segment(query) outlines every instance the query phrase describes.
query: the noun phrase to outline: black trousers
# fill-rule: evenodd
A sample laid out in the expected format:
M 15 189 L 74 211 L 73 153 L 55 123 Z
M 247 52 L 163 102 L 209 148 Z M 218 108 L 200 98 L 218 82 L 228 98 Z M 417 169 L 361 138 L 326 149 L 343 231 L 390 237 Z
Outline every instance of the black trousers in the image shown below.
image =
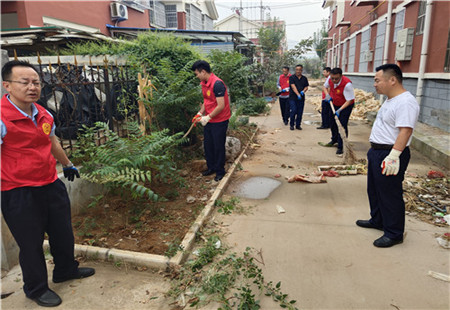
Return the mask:
M 279 97 L 280 108 L 283 121 L 283 122 L 287 123 L 289 119 L 290 113 L 290 109 L 289 98 L 283 98 Z
M 22 187 L 1 192 L 1 209 L 5 220 L 20 249 L 19 260 L 22 271 L 24 284 L 24 292 L 28 298 L 37 298 L 48 289 L 48 277 L 43 248 L 44 233 L 48 233 L 51 254 L 52 254 L 55 266 L 53 272 L 53 277 L 62 278 L 77 273 L 78 263 L 74 258 L 74 238 L 71 223 L 70 203 L 65 185 L 58 178 L 55 182 L 41 187 Z
M 304 97 L 300 100 L 296 98 L 294 99 L 289 99 L 290 107 L 290 125 L 292 128 L 295 124 L 296 127 L 300 127 L 302 119 L 305 101 Z
M 331 109 L 330 104 L 328 101 L 324 100 L 323 99 L 321 104 L 322 112 L 321 110 L 322 123 L 322 127 L 329 128 L 330 128 L 330 111 Z
M 226 134 L 228 126 L 229 121 L 227 120 L 223 122 L 213 123 L 208 123 L 204 128 L 204 146 L 205 156 L 207 164 L 208 170 L 215 171 L 217 176 L 225 176 L 225 161 L 226 157 L 225 150 Z
M 381 165 L 384 159 L 390 152 L 390 150 L 381 150 L 369 149 L 367 156 L 368 160 L 367 191 L 370 205 L 371 223 L 376 226 L 383 227 L 385 236 L 389 238 L 398 240 L 403 238 L 405 223 L 405 206 L 403 198 L 403 191 L 402 184 L 405 172 L 409 163 L 410 157 L 410 151 L 408 146 L 402 153 L 400 157 L 400 168 L 398 174 L 389 176 L 383 175 Z
M 331 106 L 329 112 L 330 117 L 331 131 L 332 135 L 331 139 L 332 143 L 338 143 L 338 148 L 339 150 L 343 150 L 343 141 L 339 133 L 338 129 L 332 109 L 331 110 Z M 348 137 L 348 123 L 354 104 L 352 104 L 347 107 L 341 111 L 339 116 L 338 118 L 340 122 L 345 130 L 346 137 Z M 339 109 L 341 107 L 333 105 L 335 110 L 335 111 Z

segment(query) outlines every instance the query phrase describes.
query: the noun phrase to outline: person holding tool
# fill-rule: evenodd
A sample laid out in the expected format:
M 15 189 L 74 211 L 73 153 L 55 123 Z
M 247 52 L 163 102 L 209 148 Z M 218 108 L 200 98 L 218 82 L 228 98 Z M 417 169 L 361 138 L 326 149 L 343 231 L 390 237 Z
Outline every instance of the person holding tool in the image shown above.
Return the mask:
M 282 68 L 283 74 L 280 75 L 277 82 L 277 86 L 280 92 L 276 95 L 279 95 L 280 110 L 281 110 L 282 119 L 285 125 L 288 125 L 290 111 L 289 102 L 289 77 L 290 79 L 291 75 L 289 72 L 289 67 L 286 66 Z
M 5 63 L 2 69 L 2 85 L 8 92 L 1 100 L 0 142 L 1 146 L 1 207 L 3 216 L 20 250 L 19 258 L 24 284 L 23 289 L 26 296 L 41 306 L 51 307 L 59 305 L 63 300 L 49 288 L 46 263 L 43 248 L 44 234 L 47 233 L 55 267 L 53 271 L 53 282 L 58 283 L 73 279 L 89 277 L 95 273 L 95 269 L 86 267 L 82 268 L 74 258 L 74 239 L 71 222 L 70 202 L 65 185 L 57 176 L 55 158 L 63 165 L 64 176 L 70 181 L 79 176 L 79 172 L 69 160 L 55 135 L 55 127 L 52 115 L 41 106 L 35 103 L 40 98 L 41 86 L 39 75 L 35 68 L 27 62 L 13 60 Z
M 341 68 L 333 68 L 330 73 L 330 78 L 323 84 L 323 91 L 325 94 L 325 99 L 328 103 L 332 102 L 335 111 L 334 114 L 330 106 L 329 118 L 331 126 L 330 125 L 332 136 L 330 142 L 324 145 L 328 147 L 338 143 L 336 153 L 339 157 L 343 155 L 343 142 L 338 130 L 338 128 L 334 116 L 335 113 L 341 123 L 347 137 L 348 137 L 348 123 L 354 104 L 355 98 L 354 89 L 350 79 L 342 75 L 342 71 Z
M 321 126 L 316 128 L 319 129 L 329 129 L 330 127 L 330 118 L 329 120 L 330 112 L 330 105 L 329 101 L 325 100 L 326 95 L 324 91 L 322 89 L 321 115 L 322 121 L 322 122 Z M 328 82 L 331 69 L 330 67 L 325 67 L 323 70 L 323 77 L 324 75 L 326 82 L 327 80 Z
M 207 165 L 207 170 L 202 172 L 203 176 L 211 175 L 215 173 L 214 181 L 220 181 L 225 174 L 225 149 L 226 135 L 229 119 L 231 115 L 228 93 L 224 82 L 211 72 L 210 64 L 203 60 L 198 60 L 192 66 L 192 70 L 200 81 L 204 100 L 199 111 L 192 121 L 201 123 L 204 127 L 204 148 Z
M 373 244 L 377 247 L 389 247 L 403 242 L 403 236 L 405 224 L 405 207 L 402 184 L 410 158 L 409 146 L 411 142 L 414 128 L 418 118 L 420 108 L 414 96 L 402 86 L 402 72 L 396 64 L 386 64 L 376 68 L 376 72 L 374 80 L 374 86 L 378 94 L 386 95 L 387 99 L 380 108 L 373 126 L 369 140 L 372 145 L 367 154 L 368 160 L 367 189 L 369 201 L 371 218 L 367 220 L 357 220 L 355 224 L 361 227 L 378 229 L 384 232 L 383 236 L 375 240 Z
M 304 108 L 305 100 L 305 93 L 307 92 L 309 84 L 307 78 L 302 75 L 303 70 L 303 66 L 299 64 L 295 69 L 295 75 L 291 75 L 289 78 L 290 92 L 289 98 L 290 108 L 290 130 L 294 130 L 294 124 L 296 129 L 302 130 L 301 126 L 301 122 Z

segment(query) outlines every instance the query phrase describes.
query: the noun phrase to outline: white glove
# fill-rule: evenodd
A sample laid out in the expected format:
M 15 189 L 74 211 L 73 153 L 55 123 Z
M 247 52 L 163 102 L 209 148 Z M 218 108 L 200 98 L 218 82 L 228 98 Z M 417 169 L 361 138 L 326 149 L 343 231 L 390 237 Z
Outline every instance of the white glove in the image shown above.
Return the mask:
M 200 122 L 204 127 L 211 119 L 211 118 L 208 114 L 207 116 L 202 116 L 200 120 Z
M 328 94 L 326 95 L 324 100 L 329 101 L 331 98 L 332 97 Z
M 382 174 L 387 175 L 385 176 L 393 175 L 397 175 L 400 165 L 400 160 L 399 156 L 400 156 L 402 152 L 393 148 L 389 154 L 383 161 L 381 165 L 382 170 Z

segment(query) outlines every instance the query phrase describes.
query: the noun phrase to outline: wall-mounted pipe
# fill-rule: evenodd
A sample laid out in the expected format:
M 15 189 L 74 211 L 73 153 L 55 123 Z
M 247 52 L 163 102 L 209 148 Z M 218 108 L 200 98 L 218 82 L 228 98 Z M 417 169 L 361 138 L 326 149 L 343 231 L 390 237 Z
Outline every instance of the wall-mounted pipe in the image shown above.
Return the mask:
M 433 0 L 427 0 L 426 8 L 425 21 L 423 36 L 422 41 L 421 55 L 419 67 L 419 73 L 418 77 L 416 95 L 416 99 L 420 106 L 422 100 L 423 94 L 424 75 L 425 73 L 426 65 L 428 50 L 429 37 L 431 28 L 431 20 L 432 12 Z

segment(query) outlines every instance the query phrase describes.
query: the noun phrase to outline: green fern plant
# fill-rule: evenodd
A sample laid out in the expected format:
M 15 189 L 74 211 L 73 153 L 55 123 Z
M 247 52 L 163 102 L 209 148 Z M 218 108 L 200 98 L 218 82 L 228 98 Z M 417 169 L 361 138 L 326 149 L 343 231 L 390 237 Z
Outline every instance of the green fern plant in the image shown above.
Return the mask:
M 168 130 L 164 130 L 147 135 L 142 135 L 136 121 L 128 124 L 128 137 L 119 137 L 117 133 L 111 131 L 105 123 L 96 123 L 95 128 L 84 128 L 84 133 L 80 134 L 77 144 L 79 150 L 73 155 L 82 160 L 81 174 L 83 178 L 95 183 L 103 184 L 113 189 L 120 189 L 130 192 L 133 198 L 144 197 L 157 201 L 159 197 L 152 189 L 152 184 L 156 181 L 170 183 L 178 183 L 182 182 L 180 178 L 176 173 L 176 166 L 174 160 L 175 147 L 186 141 L 180 138 L 182 134 L 169 135 Z M 106 142 L 99 145 L 98 140 L 103 140 Z

